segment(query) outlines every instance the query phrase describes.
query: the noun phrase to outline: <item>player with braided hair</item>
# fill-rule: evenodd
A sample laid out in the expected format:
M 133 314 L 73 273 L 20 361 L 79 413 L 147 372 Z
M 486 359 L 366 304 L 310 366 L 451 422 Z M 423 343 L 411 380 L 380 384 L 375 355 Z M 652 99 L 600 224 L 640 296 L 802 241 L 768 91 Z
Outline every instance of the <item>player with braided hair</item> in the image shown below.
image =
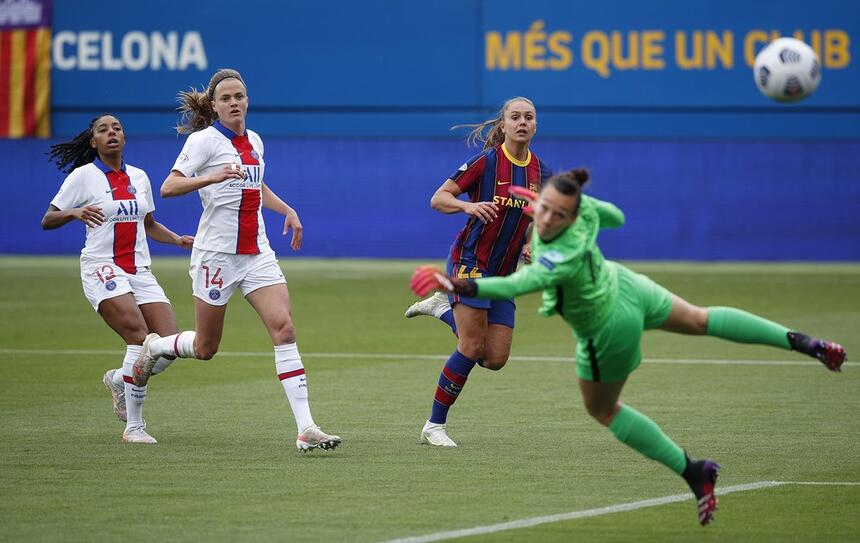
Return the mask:
M 515 196 L 534 202 L 526 210 L 534 215 L 532 242 L 533 263 L 506 277 L 470 279 L 447 275 L 431 267 L 421 267 L 413 274 L 411 287 L 420 297 L 436 290 L 467 297 L 506 299 L 531 292 L 542 291 L 541 315 L 559 314 L 572 329 L 577 342 L 576 361 L 580 389 L 587 412 L 621 441 L 645 456 L 663 464 L 683 477 L 697 498 L 699 523 L 706 525 L 713 519 L 717 501 L 714 491 L 719 466 L 713 460 L 692 460 L 650 418 L 618 400 L 628 377 L 641 362 L 640 339 L 644 330 L 658 328 L 677 333 L 714 336 L 737 342 L 767 345 L 803 353 L 819 360 L 831 371 L 839 371 L 847 356 L 841 345 L 806 335 L 742 310 L 726 307 L 698 307 L 673 294 L 647 277 L 604 258 L 596 242 L 599 229 L 623 226 L 625 216 L 616 206 L 582 194 L 581 188 L 588 179 L 586 170 L 573 170 L 550 178 L 538 195 L 522 190 L 513 191 Z
M 40 223 L 45 230 L 58 228 L 74 220 L 82 221 L 86 227 L 86 242 L 81 254 L 81 275 L 85 296 L 103 319 L 126 343 L 126 352 L 122 367 L 106 371 L 102 381 L 112 395 L 116 417 L 127 422 L 122 441 L 136 443 L 156 443 L 145 430 L 142 409 L 148 387 L 134 385 L 132 377 L 133 364 L 141 351 L 145 336 L 151 331 L 166 334 L 176 333 L 177 326 L 171 305 L 150 269 L 150 256 L 146 238 L 191 249 L 194 237 L 177 235 L 153 218 L 155 208 L 149 178 L 144 171 L 123 162 L 122 155 L 125 145 L 125 134 L 119 120 L 114 115 L 104 114 L 94 118 L 87 128 L 70 141 L 53 145 L 48 155 L 62 172 L 69 173 Z M 175 357 L 159 357 L 152 373 L 159 373 L 168 367 Z

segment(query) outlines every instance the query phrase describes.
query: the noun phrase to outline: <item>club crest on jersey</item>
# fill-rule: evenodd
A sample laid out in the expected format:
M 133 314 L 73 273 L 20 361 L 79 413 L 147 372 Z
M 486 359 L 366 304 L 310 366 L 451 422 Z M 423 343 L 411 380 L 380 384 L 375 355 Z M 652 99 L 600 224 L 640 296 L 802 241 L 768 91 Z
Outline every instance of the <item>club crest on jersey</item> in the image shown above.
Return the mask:
M 127 188 L 128 193 L 132 194 L 132 195 L 136 194 L 137 190 L 136 189 L 133 185 L 129 184 Z
M 259 160 L 259 155 L 256 151 L 252 149 L 250 154 L 255 160 Z
M 221 296 L 221 292 L 217 289 L 214 288 L 209 291 L 208 295 L 211 300 L 218 300 Z
M 115 281 L 113 280 L 109 280 L 104 283 L 104 285 L 106 290 L 111 291 L 115 290 L 117 286 Z

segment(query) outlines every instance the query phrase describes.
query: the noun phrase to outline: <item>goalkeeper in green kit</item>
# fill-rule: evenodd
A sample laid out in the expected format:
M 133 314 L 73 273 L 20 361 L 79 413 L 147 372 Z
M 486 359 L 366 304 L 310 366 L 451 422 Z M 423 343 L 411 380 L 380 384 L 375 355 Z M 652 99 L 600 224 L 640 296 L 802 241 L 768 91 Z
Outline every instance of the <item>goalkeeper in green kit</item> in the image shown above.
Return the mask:
M 434 290 L 454 292 L 464 296 L 494 299 L 506 299 L 539 290 L 543 291 L 541 314 L 547 316 L 558 314 L 570 325 L 577 340 L 576 363 L 580 389 L 587 412 L 611 431 L 616 438 L 645 456 L 663 464 L 683 477 L 697 498 L 699 523 L 705 526 L 713 519 L 717 501 L 714 491 L 719 465 L 711 460 L 692 460 L 649 417 L 618 401 L 628 375 L 641 363 L 640 339 L 644 330 L 657 328 L 678 333 L 716 336 L 736 342 L 762 344 L 800 352 L 819 359 L 830 371 L 839 371 L 847 355 L 840 344 L 811 337 L 736 308 L 694 306 L 646 277 L 605 259 L 595 241 L 600 228 L 617 228 L 624 224 L 624 215 L 616 206 L 582 194 L 581 189 L 588 179 L 587 170 L 573 170 L 552 177 L 544 184 L 540 195 L 521 189 L 514 195 L 533 202 L 526 210 L 535 217 L 531 243 L 532 263 L 507 276 L 478 279 L 461 279 L 447 276 L 434 267 L 418 267 L 411 280 L 412 291 L 422 297 Z

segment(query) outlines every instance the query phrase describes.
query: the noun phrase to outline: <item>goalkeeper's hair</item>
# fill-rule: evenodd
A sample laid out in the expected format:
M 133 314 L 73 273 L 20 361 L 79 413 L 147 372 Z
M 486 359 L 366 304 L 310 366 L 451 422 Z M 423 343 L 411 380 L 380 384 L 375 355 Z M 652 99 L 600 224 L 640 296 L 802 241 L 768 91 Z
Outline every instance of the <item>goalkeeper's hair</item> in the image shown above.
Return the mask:
M 180 113 L 180 119 L 176 129 L 179 134 L 188 134 L 208 128 L 218 119 L 213 106 L 215 98 L 215 89 L 219 83 L 226 79 L 233 78 L 241 82 L 247 91 L 247 86 L 239 72 L 232 69 L 220 69 L 212 77 L 205 91 L 199 91 L 193 88 L 188 91 L 182 91 L 177 94 L 177 100 L 180 104 L 177 108 Z
M 116 116 L 109 113 L 104 113 L 91 120 L 88 127 L 69 141 L 52 145 L 49 152 L 47 153 L 49 162 L 55 162 L 58 169 L 63 172 L 68 173 L 77 168 L 87 164 L 93 162 L 98 155 L 97 150 L 89 144 L 94 135 L 93 128 L 100 119 L 107 116 Z
M 523 97 L 514 97 L 506 101 L 501 108 L 496 116 L 481 123 L 456 125 L 451 127 L 451 131 L 458 128 L 471 128 L 466 140 L 468 146 L 477 146 L 482 142 L 484 150 L 492 148 L 504 142 L 505 136 L 502 130 L 502 125 L 505 114 L 510 104 L 516 101 L 522 101 L 527 103 L 534 108 L 534 104 L 530 99 Z
M 588 170 L 583 168 L 575 168 L 568 171 L 553 175 L 543 186 L 552 186 L 559 192 L 567 196 L 574 196 L 578 199 L 572 213 L 576 214 L 579 209 L 582 191 L 583 186 L 587 183 L 590 177 Z
M 545 184 L 554 186 L 558 191 L 565 195 L 572 196 L 580 194 L 584 185 L 587 183 L 590 177 L 588 170 L 583 168 L 575 168 L 568 171 L 553 175 Z

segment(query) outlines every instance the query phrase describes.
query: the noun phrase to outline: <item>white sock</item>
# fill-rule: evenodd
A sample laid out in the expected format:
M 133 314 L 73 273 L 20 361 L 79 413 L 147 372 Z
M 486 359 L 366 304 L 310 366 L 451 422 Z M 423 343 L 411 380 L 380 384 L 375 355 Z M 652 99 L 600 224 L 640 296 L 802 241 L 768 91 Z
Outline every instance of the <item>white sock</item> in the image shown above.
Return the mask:
M 115 369 L 113 374 L 112 381 L 114 385 L 119 386 L 124 384 L 123 376 L 124 372 L 123 371 L 123 367 Z
M 146 398 L 147 386 L 139 387 L 133 384 L 132 380 L 133 372 L 133 364 L 142 350 L 142 346 L 136 345 L 127 345 L 127 349 L 123 364 L 124 386 L 125 390 L 127 414 L 127 421 L 126 430 L 144 426 L 142 414 L 142 407 Z
M 158 359 L 153 367 L 152 375 L 160 374 L 170 366 L 176 359 L 174 358 L 167 358 L 163 356 Z
M 274 346 L 276 371 L 287 396 L 296 421 L 298 432 L 301 432 L 308 427 L 314 425 L 309 406 L 307 384 L 305 372 L 296 343 Z
M 177 334 L 161 337 L 150 342 L 150 353 L 157 356 L 171 356 L 185 358 L 197 358 L 194 349 L 194 340 L 196 336 L 196 332 L 192 331 L 184 331 Z

